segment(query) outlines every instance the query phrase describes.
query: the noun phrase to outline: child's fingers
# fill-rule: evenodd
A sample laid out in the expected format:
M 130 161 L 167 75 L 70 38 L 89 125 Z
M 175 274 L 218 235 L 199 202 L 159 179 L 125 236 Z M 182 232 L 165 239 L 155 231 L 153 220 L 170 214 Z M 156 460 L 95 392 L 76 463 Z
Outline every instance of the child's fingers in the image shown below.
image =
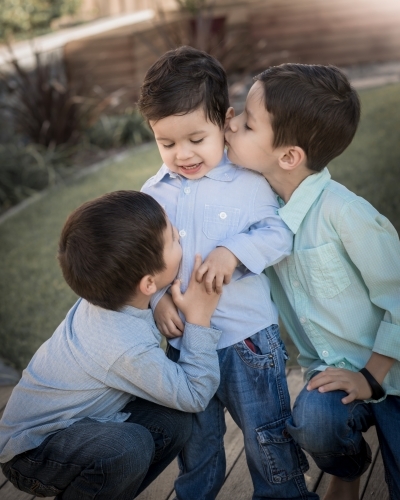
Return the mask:
M 231 280 L 231 275 L 225 275 L 223 281 L 224 284 L 229 284 Z
M 357 399 L 357 394 L 352 392 L 345 397 L 340 401 L 344 404 L 348 404 L 352 402 Z
M 168 332 L 168 338 L 174 338 L 179 337 L 183 335 L 183 331 L 176 326 L 172 320 L 169 320 L 167 324 Z
M 198 269 L 199 269 L 202 264 L 202 259 L 200 254 L 195 254 L 194 265 L 193 269 L 193 273 L 196 273 Z
M 176 306 L 182 299 L 182 294 L 180 289 L 181 281 L 178 279 L 176 279 L 170 288 L 171 294 L 172 299 Z
M 215 278 L 215 290 L 217 294 L 221 294 L 222 292 L 223 285 L 224 281 L 224 276 L 222 275 L 217 275 Z
M 208 271 L 208 266 L 206 263 L 202 263 L 196 271 L 195 274 L 195 278 L 198 283 L 202 282 L 204 274 Z
M 208 294 L 212 294 L 214 292 L 215 288 L 215 275 L 210 273 L 211 272 L 207 272 L 204 282 L 205 287 Z
M 177 311 L 175 311 L 175 314 L 171 317 L 171 321 L 175 328 L 181 332 L 182 333 L 184 329 L 184 325 Z

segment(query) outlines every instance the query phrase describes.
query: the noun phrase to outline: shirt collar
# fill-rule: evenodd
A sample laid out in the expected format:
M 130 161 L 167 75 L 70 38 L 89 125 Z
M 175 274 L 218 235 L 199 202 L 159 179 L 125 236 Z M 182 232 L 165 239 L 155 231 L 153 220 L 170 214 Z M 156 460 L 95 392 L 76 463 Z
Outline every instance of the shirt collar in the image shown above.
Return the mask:
M 296 234 L 302 222 L 309 210 L 326 186 L 330 180 L 331 176 L 326 166 L 321 172 L 310 175 L 305 179 L 293 193 L 287 204 L 284 204 L 283 200 L 278 196 L 278 200 L 281 207 L 278 212 L 282 219 L 294 234 Z
M 146 321 L 152 321 L 153 315 L 152 311 L 150 308 L 146 309 L 139 309 L 133 306 L 127 305 L 123 305 L 125 306 L 121 307 L 120 312 Z

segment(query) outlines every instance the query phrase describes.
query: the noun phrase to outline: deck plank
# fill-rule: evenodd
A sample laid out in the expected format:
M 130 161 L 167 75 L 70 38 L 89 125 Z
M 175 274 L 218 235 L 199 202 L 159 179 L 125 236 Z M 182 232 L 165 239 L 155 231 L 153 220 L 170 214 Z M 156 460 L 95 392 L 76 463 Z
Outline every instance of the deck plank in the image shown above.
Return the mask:
M 35 498 L 34 495 L 17 490 L 8 480 L 1 488 L 0 491 L 0 496 L 1 500 L 30 500 L 34 498 Z
M 389 500 L 389 494 L 387 486 L 384 477 L 385 476 L 384 469 L 381 452 L 379 450 L 375 463 L 374 463 L 363 495 L 361 500 L 375 500 L 379 498 L 379 500 Z
M 227 462 L 226 480 L 216 500 L 251 500 L 253 492 L 252 483 L 246 461 L 242 434 L 230 415 L 226 413 L 227 432 L 224 438 Z M 375 428 L 373 426 L 365 435 L 372 451 L 372 463 L 370 469 L 362 476 L 360 491 L 362 500 L 373 500 L 379 496 L 379 500 L 389 500 L 388 490 L 384 478 L 384 470 Z M 178 472 L 176 459 L 138 498 L 138 500 L 173 500 L 174 496 L 173 484 Z M 307 456 L 311 467 L 305 476 L 307 486 L 310 491 L 316 491 L 322 499 L 329 482 L 330 476 L 321 472 L 311 458 Z M 37 497 L 19 491 L 12 486 L 0 471 L 0 500 L 31 500 Z M 287 377 L 292 406 L 296 397 L 304 385 L 300 369 L 293 368 L 287 370 Z M 0 417 L 12 390 L 13 386 L 2 386 L 0 390 Z
M 0 470 L 0 489 L 1 489 L 3 485 L 7 482 L 7 480 L 3 473 L 1 469 Z
M 178 469 L 177 460 L 174 460 L 163 472 L 163 473 L 154 480 L 137 498 L 139 500 L 165 500 L 169 498 L 172 493 L 174 489 L 174 481 L 178 473 Z
M 360 483 L 360 489 L 361 495 L 364 490 L 371 474 L 374 470 L 374 465 L 377 456 L 379 452 L 379 444 L 376 432 L 375 427 L 371 427 L 364 435 L 364 437 L 370 446 L 372 454 L 372 460 L 370 468 L 362 475 Z M 317 489 L 317 492 L 321 499 L 325 495 L 332 475 L 327 474 L 323 474 L 320 482 Z M 381 497 L 380 500 L 384 500 Z

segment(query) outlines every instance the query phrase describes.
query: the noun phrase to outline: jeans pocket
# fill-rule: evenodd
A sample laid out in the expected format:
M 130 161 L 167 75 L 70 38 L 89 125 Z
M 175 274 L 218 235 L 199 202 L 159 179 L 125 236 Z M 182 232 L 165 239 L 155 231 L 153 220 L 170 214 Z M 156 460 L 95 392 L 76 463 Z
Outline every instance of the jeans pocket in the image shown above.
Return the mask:
M 282 483 L 290 480 L 294 477 L 304 474 L 309 468 L 308 462 L 305 455 L 301 449 L 286 430 L 286 419 L 265 425 L 256 429 L 257 437 L 260 446 L 261 460 L 268 480 L 272 483 Z

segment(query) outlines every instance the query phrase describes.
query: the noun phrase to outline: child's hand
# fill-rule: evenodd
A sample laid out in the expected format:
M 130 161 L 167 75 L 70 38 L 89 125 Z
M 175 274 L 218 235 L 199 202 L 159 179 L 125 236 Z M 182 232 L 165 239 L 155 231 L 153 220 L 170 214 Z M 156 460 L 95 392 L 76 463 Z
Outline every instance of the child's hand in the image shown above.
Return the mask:
M 205 286 L 208 293 L 212 293 L 214 289 L 218 293 L 222 293 L 222 285 L 230 282 L 233 273 L 235 269 L 240 262 L 237 258 L 231 251 L 224 247 L 217 247 L 209 254 L 196 273 L 196 278 L 199 283 L 204 279 Z
M 365 377 L 360 373 L 344 369 L 332 368 L 328 368 L 311 379 L 307 386 L 308 390 L 318 389 L 319 392 L 328 392 L 336 390 L 343 390 L 349 395 L 341 400 L 343 404 L 347 404 L 357 399 L 362 400 L 369 399 L 372 395 L 372 390 Z
M 209 327 L 211 317 L 219 301 L 220 295 L 216 291 L 207 292 L 203 283 L 196 280 L 196 275 L 201 265 L 201 255 L 195 255 L 195 263 L 188 287 L 183 295 L 180 290 L 180 281 L 176 280 L 171 288 L 172 299 L 177 307 L 184 315 L 187 322 L 202 326 Z
M 176 307 L 171 297 L 168 293 L 165 293 L 158 303 L 156 308 L 154 311 L 154 315 L 155 321 L 159 330 L 165 337 L 169 339 L 182 336 L 183 335 L 184 325 L 179 315 Z

